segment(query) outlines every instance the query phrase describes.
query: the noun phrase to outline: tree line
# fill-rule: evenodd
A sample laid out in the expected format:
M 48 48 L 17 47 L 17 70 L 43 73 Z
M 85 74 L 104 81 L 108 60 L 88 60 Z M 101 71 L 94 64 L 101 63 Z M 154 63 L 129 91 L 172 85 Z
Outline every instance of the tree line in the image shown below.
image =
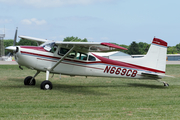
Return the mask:
M 125 50 L 121 50 L 124 52 L 131 55 L 145 55 L 147 52 L 150 46 L 150 44 L 143 42 L 136 43 L 134 40 L 130 45 L 126 45 L 113 43 L 114 44 L 121 46 L 128 49 L 127 51 Z M 168 46 L 167 53 L 168 54 L 176 54 L 180 53 L 180 43 L 175 46 Z M 68 37 L 64 38 L 64 40 L 62 41 L 67 42 L 87 42 L 89 41 L 85 38 L 83 39 L 76 37 L 70 36 L 72 37 Z M 24 45 L 37 46 L 37 43 L 34 41 L 27 40 L 23 39 L 20 39 L 19 42 L 16 42 L 16 45 Z M 11 39 L 7 39 L 9 40 L 4 40 L 4 47 L 11 46 L 13 45 L 13 40 Z M 5 54 L 9 53 L 7 52 L 9 51 L 5 51 Z

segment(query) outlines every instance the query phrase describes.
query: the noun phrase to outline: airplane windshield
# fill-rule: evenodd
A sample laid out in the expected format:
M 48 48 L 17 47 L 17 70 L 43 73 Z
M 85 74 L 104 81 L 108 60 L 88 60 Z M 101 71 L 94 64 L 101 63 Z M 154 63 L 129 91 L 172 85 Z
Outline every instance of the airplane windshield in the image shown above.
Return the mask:
M 54 42 L 52 43 L 50 43 L 43 45 L 43 47 L 45 50 L 53 53 L 57 50 L 58 46 L 54 44 L 56 43 Z

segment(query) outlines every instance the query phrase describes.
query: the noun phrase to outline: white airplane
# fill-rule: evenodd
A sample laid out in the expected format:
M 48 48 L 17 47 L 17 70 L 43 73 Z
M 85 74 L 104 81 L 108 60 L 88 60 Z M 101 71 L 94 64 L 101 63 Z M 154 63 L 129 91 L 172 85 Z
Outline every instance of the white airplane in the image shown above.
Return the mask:
M 29 76 L 24 79 L 24 85 L 36 85 L 35 77 L 41 72 L 46 72 L 46 79 L 41 84 L 40 88 L 46 90 L 53 88 L 52 84 L 49 80 L 49 73 L 57 74 L 61 74 L 73 76 L 89 76 L 104 77 L 125 78 L 146 79 L 150 79 L 159 81 L 164 83 L 164 86 L 169 86 L 169 84 L 165 82 L 158 80 L 168 75 L 165 75 L 166 65 L 167 42 L 157 38 L 154 38 L 148 52 L 145 56 L 141 58 L 124 57 L 116 57 L 112 59 L 103 57 L 99 55 L 95 52 L 107 52 L 111 51 L 124 50 L 128 49 L 109 43 L 103 43 L 93 42 L 66 42 L 54 41 L 24 36 L 19 36 L 19 38 L 36 41 L 39 43 L 44 43 L 39 46 L 12 46 L 6 47 L 6 50 L 14 51 L 15 60 L 19 65 L 19 67 L 24 66 L 33 70 L 37 71 L 34 76 Z

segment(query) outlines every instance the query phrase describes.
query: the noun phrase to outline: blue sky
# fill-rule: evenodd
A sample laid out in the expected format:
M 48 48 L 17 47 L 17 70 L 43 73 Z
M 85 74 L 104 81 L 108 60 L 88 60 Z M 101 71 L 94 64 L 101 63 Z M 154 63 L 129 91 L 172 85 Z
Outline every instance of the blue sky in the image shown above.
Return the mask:
M 180 13 L 179 15 L 180 7 L 180 1 L 176 0 L 151 0 L 147 1 L 143 0 L 0 0 L 0 33 L 4 33 L 4 25 L 6 35 L 5 39 L 13 39 L 16 27 L 18 27 L 18 35 L 23 35 L 40 38 L 54 40 L 58 40 L 62 41 L 64 37 L 72 36 L 82 38 L 86 38 L 90 41 L 99 42 L 112 42 L 120 44 L 130 45 L 132 41 L 150 43 L 154 37 L 160 38 L 168 42 L 168 46 L 174 46 L 180 43 Z

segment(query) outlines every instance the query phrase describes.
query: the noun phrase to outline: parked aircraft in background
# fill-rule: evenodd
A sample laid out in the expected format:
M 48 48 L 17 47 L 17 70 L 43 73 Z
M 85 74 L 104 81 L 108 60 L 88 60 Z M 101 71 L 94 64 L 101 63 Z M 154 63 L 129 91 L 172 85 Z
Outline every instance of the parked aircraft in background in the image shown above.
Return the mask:
M 54 41 L 24 36 L 19 36 L 19 38 L 30 40 L 37 41 L 37 44 L 44 43 L 39 46 L 10 46 L 5 49 L 14 52 L 15 59 L 19 66 L 24 66 L 30 69 L 38 71 L 34 76 L 29 76 L 24 79 L 24 85 L 36 85 L 35 77 L 41 72 L 46 72 L 45 81 L 42 82 L 40 88 L 46 90 L 53 88 L 52 84 L 49 80 L 49 73 L 57 74 L 61 74 L 73 76 L 88 76 L 105 77 L 126 78 L 143 79 L 147 79 L 158 80 L 166 76 L 165 74 L 166 64 L 167 42 L 157 38 L 154 38 L 148 52 L 145 56 L 140 58 L 124 57 L 114 57 L 112 56 L 108 58 L 103 56 L 110 54 L 109 52 L 111 51 L 128 50 L 125 48 L 110 43 L 100 42 L 102 43 L 96 42 L 66 42 Z M 164 84 L 164 86 L 169 86 L 169 84 L 162 81 Z M 102 51 L 104 53 L 98 53 Z

